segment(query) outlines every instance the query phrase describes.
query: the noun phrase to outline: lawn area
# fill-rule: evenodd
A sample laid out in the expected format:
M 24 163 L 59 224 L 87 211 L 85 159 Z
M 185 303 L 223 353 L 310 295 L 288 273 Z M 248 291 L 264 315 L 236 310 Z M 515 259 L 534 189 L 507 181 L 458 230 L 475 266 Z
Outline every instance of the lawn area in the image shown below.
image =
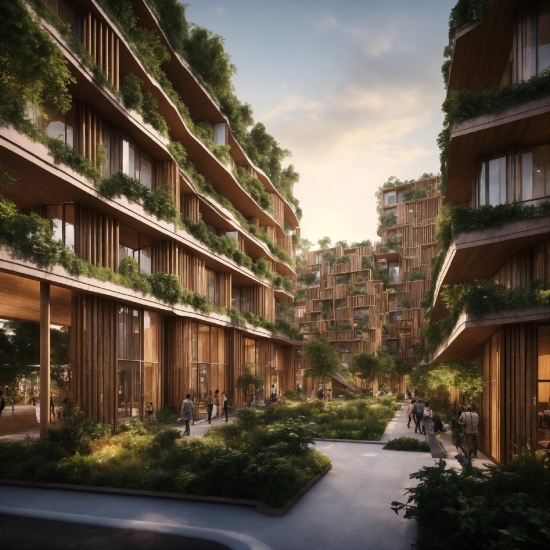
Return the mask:
M 212 429 L 203 437 L 182 438 L 181 432 L 158 424 L 137 423 L 119 426 L 119 433 L 111 435 L 111 427 L 87 420 L 77 425 L 49 430 L 48 439 L 29 443 L 15 442 L 0 444 L 0 479 L 33 482 L 49 482 L 173 492 L 188 494 L 242 498 L 259 500 L 272 507 L 281 507 L 314 477 L 330 465 L 330 459 L 312 448 L 312 432 L 309 426 L 297 420 L 290 419 L 252 426 L 247 410 L 234 424 Z
M 392 502 L 392 510 L 405 512 L 405 518 L 417 520 L 419 533 L 417 549 L 422 550 L 438 550 L 442 548 L 450 550 L 475 549 L 530 550 L 538 548 L 550 549 L 550 455 L 543 451 L 534 452 L 527 448 L 519 451 L 510 464 L 494 466 L 490 465 L 487 470 L 473 468 L 469 471 L 460 472 L 452 468 L 448 469 L 444 460 L 432 467 L 425 467 L 410 476 L 419 481 L 418 485 L 408 490 L 408 499 L 406 503 Z
M 256 410 L 256 422 L 265 423 L 294 419 L 309 424 L 315 437 L 335 439 L 370 440 L 379 440 L 383 434 L 386 426 L 400 408 L 394 397 L 371 397 L 344 401 L 337 400 L 329 401 L 313 400 L 291 401 L 271 407 Z

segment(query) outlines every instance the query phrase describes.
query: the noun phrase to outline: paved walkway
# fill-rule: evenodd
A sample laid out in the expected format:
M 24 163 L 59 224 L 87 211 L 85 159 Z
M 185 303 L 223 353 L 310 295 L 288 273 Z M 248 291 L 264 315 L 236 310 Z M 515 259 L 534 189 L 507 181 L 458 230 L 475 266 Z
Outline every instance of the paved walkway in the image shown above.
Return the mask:
M 435 462 L 429 454 L 383 450 L 382 444 L 368 443 L 341 443 L 321 441 L 316 443 L 318 450 L 330 456 L 334 467 L 282 518 L 263 516 L 253 509 L 219 504 L 200 503 L 147 498 L 3 486 L 0 514 L 12 514 L 95 525 L 177 534 L 214 540 L 235 549 L 274 550 L 328 549 L 367 550 L 409 550 L 416 537 L 416 524 L 393 513 L 389 507 L 393 500 L 403 500 L 404 491 L 411 483 L 409 474 Z M 415 437 L 414 430 L 406 427 L 406 412 L 402 409 L 388 426 L 384 439 L 408 435 Z M 195 425 L 194 434 L 199 435 L 208 425 Z M 449 463 L 458 466 L 453 458 Z

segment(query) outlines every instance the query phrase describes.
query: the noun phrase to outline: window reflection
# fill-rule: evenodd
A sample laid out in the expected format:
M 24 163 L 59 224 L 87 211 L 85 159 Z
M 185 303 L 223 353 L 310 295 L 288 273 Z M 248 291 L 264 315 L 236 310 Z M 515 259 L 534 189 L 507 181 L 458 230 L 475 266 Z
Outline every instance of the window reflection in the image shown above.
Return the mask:
M 46 208 L 46 217 L 50 222 L 54 239 L 74 251 L 75 238 L 74 235 L 75 213 L 74 204 L 62 204 L 60 205 L 48 205 Z
M 145 235 L 124 225 L 121 225 L 119 235 L 119 262 L 126 257 L 131 257 L 135 259 L 139 266 L 140 272 L 148 274 L 152 273 L 152 239 Z

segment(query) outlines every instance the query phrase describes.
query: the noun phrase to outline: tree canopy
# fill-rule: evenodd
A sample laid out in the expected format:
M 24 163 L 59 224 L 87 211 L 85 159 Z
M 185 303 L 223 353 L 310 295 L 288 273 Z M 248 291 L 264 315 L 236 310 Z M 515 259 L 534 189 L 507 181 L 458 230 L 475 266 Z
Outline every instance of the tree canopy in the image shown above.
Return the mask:
M 302 356 L 308 360 L 308 366 L 304 373 L 306 377 L 318 378 L 326 382 L 333 374 L 337 374 L 341 369 L 341 364 L 338 352 L 336 348 L 332 346 L 328 338 L 324 337 L 319 338 L 309 341 L 302 346 L 301 352 Z

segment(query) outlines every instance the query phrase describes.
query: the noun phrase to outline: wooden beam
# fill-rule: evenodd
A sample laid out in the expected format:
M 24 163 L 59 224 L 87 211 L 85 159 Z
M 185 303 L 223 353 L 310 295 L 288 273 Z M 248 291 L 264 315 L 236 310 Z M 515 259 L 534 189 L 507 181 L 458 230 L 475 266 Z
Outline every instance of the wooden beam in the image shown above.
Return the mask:
M 47 435 L 47 431 L 49 422 L 50 406 L 50 307 L 50 284 L 41 281 L 40 286 L 40 436 L 43 440 Z

